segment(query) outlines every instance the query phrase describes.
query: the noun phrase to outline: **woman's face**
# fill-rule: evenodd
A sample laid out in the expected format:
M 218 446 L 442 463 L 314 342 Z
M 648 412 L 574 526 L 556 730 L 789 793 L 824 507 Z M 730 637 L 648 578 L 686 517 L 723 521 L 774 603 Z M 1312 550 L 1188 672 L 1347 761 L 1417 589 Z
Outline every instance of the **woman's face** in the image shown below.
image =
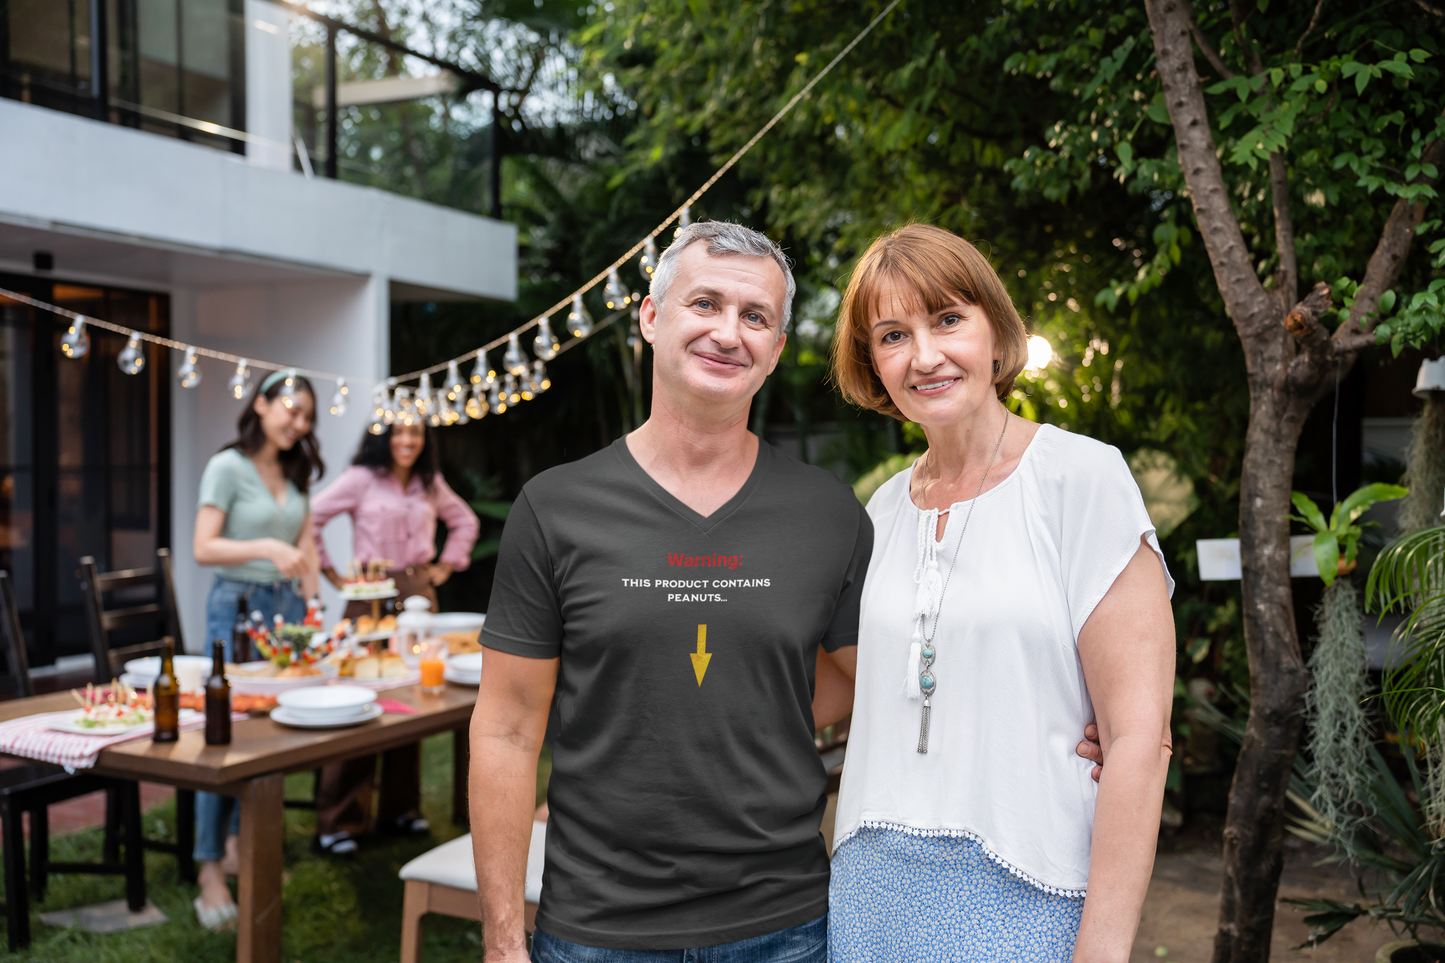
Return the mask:
M 279 394 L 273 400 L 260 395 L 254 402 L 254 409 L 260 417 L 261 428 L 267 440 L 280 451 L 289 451 L 302 438 L 311 432 L 315 413 L 315 400 L 311 393 L 298 387 L 293 397 L 293 405 L 287 408 Z
M 889 279 L 882 288 L 878 311 L 870 323 L 870 345 L 874 366 L 889 396 L 907 420 L 926 426 L 946 426 L 972 417 L 996 400 L 994 365 L 1000 355 L 991 322 L 981 306 L 958 302 L 929 313 L 918 296 Z
M 390 437 L 390 449 L 394 466 L 410 471 L 422 452 L 425 442 L 425 428 L 419 424 L 405 425 L 397 423 L 392 426 Z

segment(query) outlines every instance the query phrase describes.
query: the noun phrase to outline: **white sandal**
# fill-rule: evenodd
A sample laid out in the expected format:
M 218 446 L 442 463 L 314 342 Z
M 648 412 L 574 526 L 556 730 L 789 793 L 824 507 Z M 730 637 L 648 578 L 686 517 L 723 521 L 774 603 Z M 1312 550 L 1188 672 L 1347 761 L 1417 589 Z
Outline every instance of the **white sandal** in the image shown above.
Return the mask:
M 214 907 L 205 905 L 202 898 L 198 896 L 193 900 L 193 906 L 199 923 L 205 928 L 212 931 L 219 931 L 238 919 L 239 914 L 237 905 L 233 902 L 222 906 Z

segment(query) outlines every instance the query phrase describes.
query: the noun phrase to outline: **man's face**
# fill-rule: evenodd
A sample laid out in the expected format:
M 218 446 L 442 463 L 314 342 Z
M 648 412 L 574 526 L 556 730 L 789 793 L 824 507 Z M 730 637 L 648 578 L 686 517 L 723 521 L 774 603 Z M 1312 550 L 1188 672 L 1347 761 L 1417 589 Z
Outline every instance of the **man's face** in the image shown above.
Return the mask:
M 706 254 L 706 241 L 696 241 L 683 250 L 664 304 L 659 308 L 650 296 L 644 300 L 639 313 L 641 333 L 654 348 L 654 372 L 658 383 L 682 404 L 704 404 L 723 410 L 746 406 L 776 365 L 786 338 L 782 328 L 787 285 L 780 267 L 772 259 L 735 255 L 711 257 Z

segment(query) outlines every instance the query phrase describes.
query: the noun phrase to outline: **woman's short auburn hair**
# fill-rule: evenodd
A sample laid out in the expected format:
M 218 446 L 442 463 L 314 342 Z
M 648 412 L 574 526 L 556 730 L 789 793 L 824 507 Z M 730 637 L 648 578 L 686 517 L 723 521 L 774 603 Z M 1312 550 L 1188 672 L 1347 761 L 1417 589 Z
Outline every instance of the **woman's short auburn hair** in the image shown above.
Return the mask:
M 906 421 L 886 391 L 873 364 L 870 327 L 879 310 L 882 292 L 888 281 L 913 294 L 918 305 L 931 314 L 959 301 L 982 308 L 989 320 L 1000 350 L 1000 363 L 993 380 L 1000 400 L 1008 396 L 1027 361 L 1027 331 L 995 270 L 973 244 L 945 230 L 924 224 L 911 224 L 876 239 L 859 260 L 842 298 L 832 352 L 833 377 L 845 398 L 852 403 Z

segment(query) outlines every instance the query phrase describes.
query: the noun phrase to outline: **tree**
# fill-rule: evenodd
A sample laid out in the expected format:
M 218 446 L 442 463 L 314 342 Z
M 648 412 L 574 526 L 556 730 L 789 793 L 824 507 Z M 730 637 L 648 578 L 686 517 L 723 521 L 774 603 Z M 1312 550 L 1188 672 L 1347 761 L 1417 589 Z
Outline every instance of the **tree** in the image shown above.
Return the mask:
M 1246 355 L 1251 410 L 1243 465 L 1240 524 L 1246 643 L 1250 653 L 1252 709 L 1232 788 L 1225 838 L 1223 896 L 1215 962 L 1267 960 L 1282 854 L 1282 819 L 1289 764 L 1298 746 L 1307 678 L 1295 632 L 1288 573 L 1290 477 L 1301 425 L 1315 403 L 1333 389 L 1338 373 L 1381 338 L 1400 341 L 1439 319 L 1405 317 L 1397 332 L 1382 321 L 1426 210 L 1445 150 L 1439 71 L 1423 65 L 1433 57 L 1398 26 L 1347 14 L 1321 26 L 1321 7 L 1279 5 L 1271 17 L 1230 4 L 1224 55 L 1210 43 L 1221 16 L 1194 19 L 1184 0 L 1146 0 L 1149 25 L 1180 167 L 1217 283 Z M 1336 193 L 1336 207 L 1390 208 L 1360 283 L 1337 286 L 1349 300 L 1332 333 L 1326 323 L 1332 305 L 1330 281 L 1321 278 L 1302 299 L 1295 215 L 1300 184 L 1311 181 Z M 1243 188 L 1263 190 L 1266 170 L 1274 241 L 1248 243 L 1231 199 Z M 1237 96 L 1237 104 L 1211 112 L 1195 59 L 1194 41 L 1220 80 L 1207 88 L 1214 97 Z M 1273 257 L 1268 288 L 1255 264 L 1261 248 Z M 1303 59 L 1308 42 L 1318 33 L 1309 62 Z M 1226 134 L 1234 120 L 1248 130 Z M 1224 160 L 1216 150 L 1216 130 L 1223 143 Z

